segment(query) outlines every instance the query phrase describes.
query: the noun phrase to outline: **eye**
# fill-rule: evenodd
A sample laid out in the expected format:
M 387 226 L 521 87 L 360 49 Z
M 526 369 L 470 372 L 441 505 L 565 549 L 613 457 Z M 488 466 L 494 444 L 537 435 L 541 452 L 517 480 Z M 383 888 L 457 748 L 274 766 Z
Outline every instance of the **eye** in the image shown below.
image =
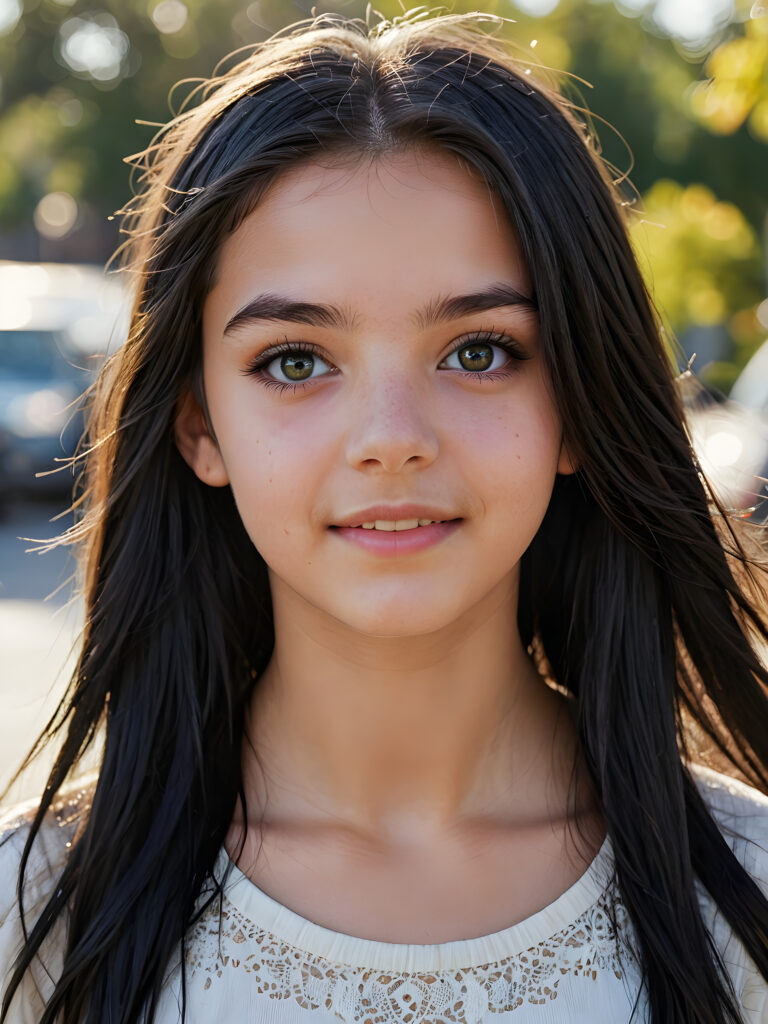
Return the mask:
M 271 348 L 249 363 L 244 372 L 260 378 L 266 386 L 280 388 L 295 388 L 303 384 L 334 372 L 334 368 L 318 355 L 314 346 L 304 343 L 282 343 Z
M 508 336 L 494 332 L 478 332 L 468 337 L 462 338 L 452 352 L 442 361 L 441 366 L 450 369 L 468 372 L 478 376 L 488 376 L 495 378 L 514 372 L 516 362 L 524 360 L 530 357 L 515 340 Z
M 269 375 L 282 382 L 299 383 L 311 379 L 315 376 L 323 374 L 316 374 L 314 370 L 331 369 L 320 357 L 310 352 L 299 349 L 295 349 L 288 353 L 284 354 L 273 359 L 263 367 Z

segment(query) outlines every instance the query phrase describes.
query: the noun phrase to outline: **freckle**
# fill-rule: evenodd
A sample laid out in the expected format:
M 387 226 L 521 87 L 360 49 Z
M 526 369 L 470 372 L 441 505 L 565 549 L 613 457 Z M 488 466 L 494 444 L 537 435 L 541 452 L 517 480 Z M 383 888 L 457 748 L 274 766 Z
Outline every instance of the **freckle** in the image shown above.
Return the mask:
M 519 460 L 521 459 L 521 457 L 519 454 L 515 457 Z
M 269 478 L 269 482 L 271 485 L 272 481 L 272 478 Z M 518 457 L 519 459 L 519 456 Z

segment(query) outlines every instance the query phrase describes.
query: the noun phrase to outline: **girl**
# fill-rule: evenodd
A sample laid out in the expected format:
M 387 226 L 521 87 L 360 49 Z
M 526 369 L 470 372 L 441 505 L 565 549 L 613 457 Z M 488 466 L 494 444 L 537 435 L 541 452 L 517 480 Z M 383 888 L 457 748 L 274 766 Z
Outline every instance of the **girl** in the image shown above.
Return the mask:
M 628 243 L 622 210 L 588 129 L 560 96 L 482 27 L 502 19 L 420 13 L 372 28 L 326 16 L 278 35 L 213 82 L 159 134 L 140 161 L 139 195 L 128 215 L 136 297 L 128 343 L 105 364 L 90 414 L 83 514 L 65 539 L 82 547 L 88 623 L 72 688 L 46 733 L 63 739 L 40 804 L 9 824 L 0 850 L 2 1022 L 372 1022 L 698 1022 L 768 1021 L 768 674 L 756 652 L 768 629 L 755 594 L 761 571 L 702 480 L 686 434 L 671 361 Z M 70 788 L 84 753 L 104 742 L 96 782 Z

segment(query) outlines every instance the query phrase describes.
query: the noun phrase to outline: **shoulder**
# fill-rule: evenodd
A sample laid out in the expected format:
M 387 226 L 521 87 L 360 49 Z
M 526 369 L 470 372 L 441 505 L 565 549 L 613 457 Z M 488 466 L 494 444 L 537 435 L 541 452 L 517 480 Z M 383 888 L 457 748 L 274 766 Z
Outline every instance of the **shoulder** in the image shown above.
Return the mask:
M 739 861 L 768 899 L 768 797 L 748 784 L 703 766 L 689 766 L 693 778 L 718 827 Z M 704 918 L 733 981 L 745 1015 L 743 1019 L 751 1024 L 768 1024 L 768 984 L 705 890 L 697 884 Z
M 55 884 L 66 864 L 68 852 L 89 804 L 89 792 L 85 787 L 63 793 L 46 814 L 29 851 L 24 876 L 23 896 L 24 924 L 30 930 L 53 891 Z M 0 812 L 0 1003 L 5 992 L 14 961 L 25 943 L 18 894 L 20 870 L 37 808 L 37 801 L 7 808 Z M 65 937 L 64 926 L 60 919 L 26 976 L 12 1003 L 9 1021 L 20 1024 L 38 1019 L 52 986 L 51 978 L 59 975 Z
M 768 797 L 748 784 L 701 765 L 690 765 L 689 770 L 709 810 L 729 845 L 746 869 L 768 890 Z
M 49 897 L 53 884 L 65 866 L 69 849 L 76 836 L 78 828 L 85 820 L 90 803 L 91 788 L 87 786 L 72 788 L 61 793 L 44 816 L 30 849 L 25 870 L 24 895 L 25 906 L 30 908 Z M 39 801 L 34 800 L 4 809 L 0 814 L 0 923 L 10 900 L 16 903 L 16 890 L 22 858 L 31 832 Z

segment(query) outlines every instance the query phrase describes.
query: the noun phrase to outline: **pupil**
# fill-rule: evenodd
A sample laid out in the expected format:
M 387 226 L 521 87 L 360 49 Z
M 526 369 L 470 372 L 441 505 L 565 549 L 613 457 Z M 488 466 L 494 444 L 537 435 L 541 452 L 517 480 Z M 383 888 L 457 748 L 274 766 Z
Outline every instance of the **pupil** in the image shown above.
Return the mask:
M 281 358 L 281 369 L 289 379 L 296 381 L 301 381 L 310 377 L 314 363 L 314 359 L 312 355 L 304 353 L 299 355 L 286 355 Z
M 493 356 L 492 347 L 488 345 L 470 345 L 460 350 L 459 355 L 460 361 L 465 369 L 472 370 L 485 370 L 493 363 Z

